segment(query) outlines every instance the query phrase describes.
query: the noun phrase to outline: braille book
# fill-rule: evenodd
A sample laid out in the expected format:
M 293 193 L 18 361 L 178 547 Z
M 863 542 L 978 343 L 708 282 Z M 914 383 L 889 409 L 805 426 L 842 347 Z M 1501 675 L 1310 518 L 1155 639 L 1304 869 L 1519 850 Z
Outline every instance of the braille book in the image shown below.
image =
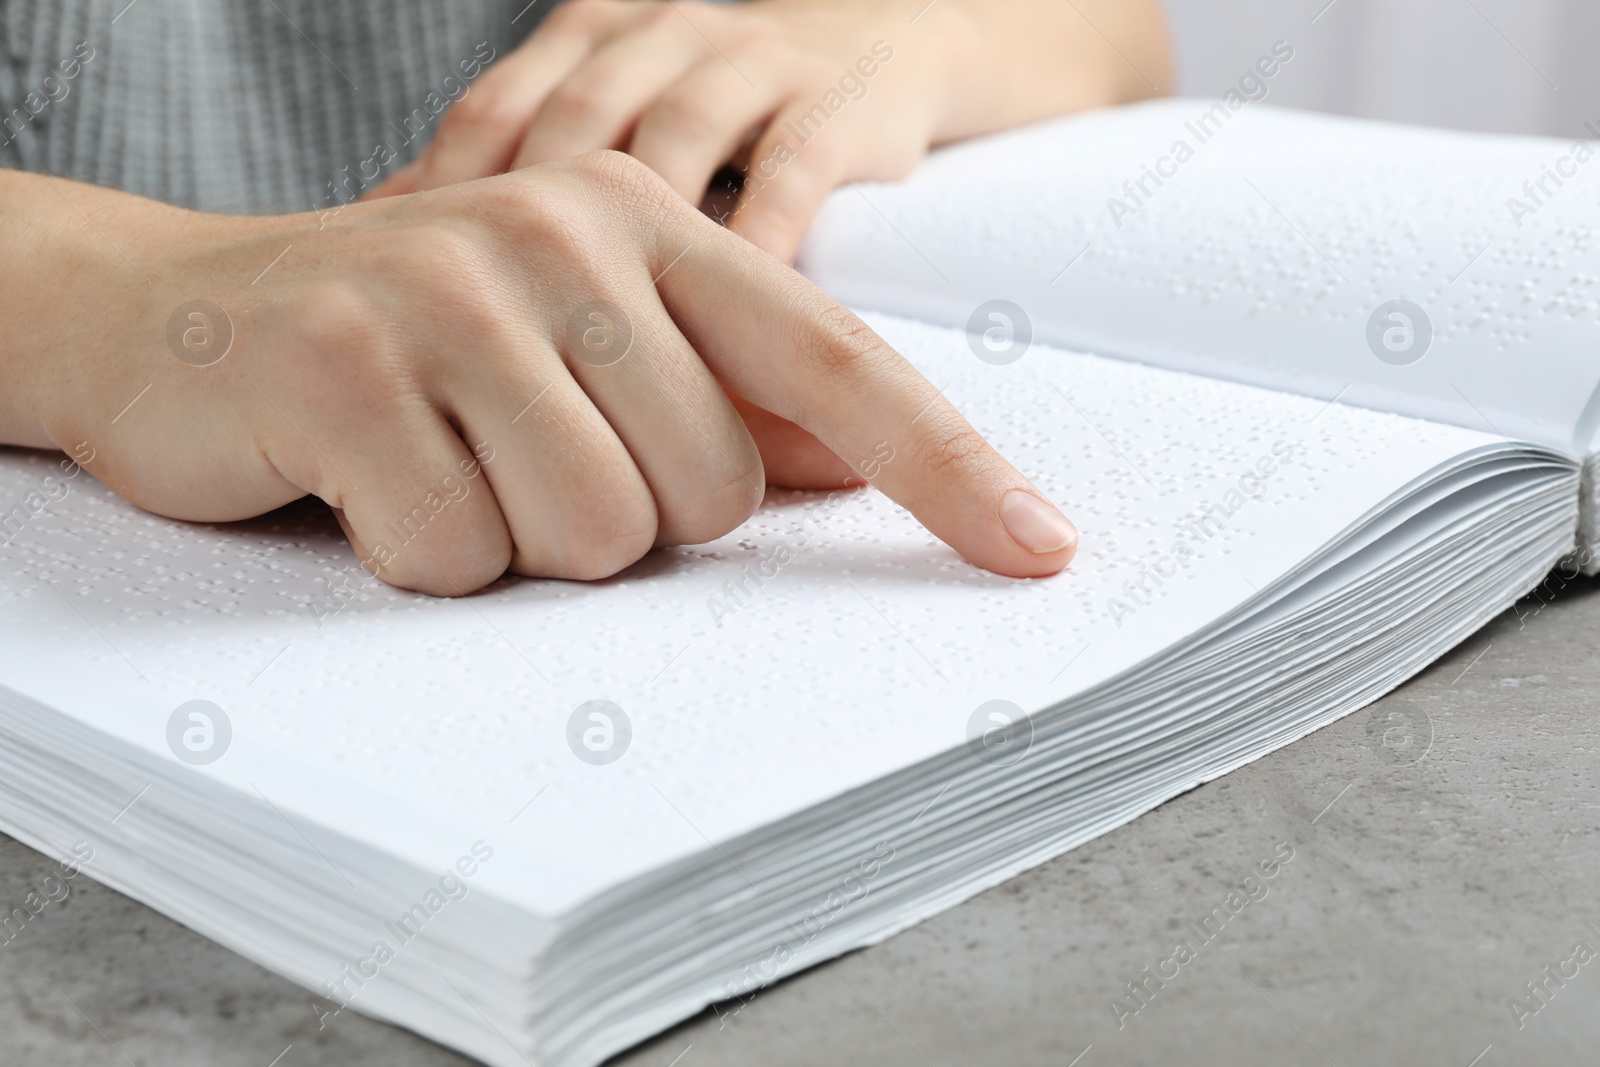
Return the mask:
M 1594 432 L 1600 313 L 1599 166 L 1570 143 L 1410 129 L 1183 99 L 1053 122 L 941 150 L 905 183 L 846 186 L 825 206 L 800 265 L 903 352 L 1081 529 L 1081 551 L 1067 572 L 1045 580 L 1008 580 L 969 565 L 875 491 L 775 492 L 742 528 L 711 544 L 655 552 L 616 578 L 590 583 L 503 579 L 477 595 L 442 601 L 368 579 L 324 506 L 309 500 L 237 525 L 183 524 L 143 513 L 108 493 L 70 457 L 0 449 L 0 828 L 301 984 L 321 1027 L 357 1011 L 395 1022 L 496 1066 L 586 1067 L 710 1005 L 723 1012 L 793 971 L 884 938 L 1368 704 L 1464 639 L 1560 565 L 1586 566 L 1584 463 Z

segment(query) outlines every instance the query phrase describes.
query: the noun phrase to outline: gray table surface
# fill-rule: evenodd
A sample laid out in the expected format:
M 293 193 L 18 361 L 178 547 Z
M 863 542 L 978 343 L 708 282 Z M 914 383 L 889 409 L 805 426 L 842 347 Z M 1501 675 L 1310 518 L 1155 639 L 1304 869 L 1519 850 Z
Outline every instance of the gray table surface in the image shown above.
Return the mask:
M 1467 1067 L 1600 1063 L 1600 955 L 1600 826 L 1598 687 L 1600 683 L 1600 582 L 1550 583 L 1382 702 L 879 945 L 814 969 L 690 1021 L 616 1059 L 628 1067 L 823 1064 L 913 1065 L 1300 1064 Z M 404 1031 L 347 1013 L 320 1031 L 302 990 L 123 896 L 80 877 L 63 903 L 52 905 L 0 951 L 0 1062 L 8 1066 L 264 1067 L 321 1064 L 444 1067 L 469 1061 Z M 1209 942 L 1191 929 L 1285 841 L 1294 855 Z M 0 906 L 13 907 L 56 865 L 28 848 L 0 837 Z M 1170 957 L 1181 939 L 1194 953 L 1164 985 L 1145 979 L 1146 1001 L 1129 1000 L 1128 985 Z M 1544 983 L 1537 1000 L 1524 983 Z

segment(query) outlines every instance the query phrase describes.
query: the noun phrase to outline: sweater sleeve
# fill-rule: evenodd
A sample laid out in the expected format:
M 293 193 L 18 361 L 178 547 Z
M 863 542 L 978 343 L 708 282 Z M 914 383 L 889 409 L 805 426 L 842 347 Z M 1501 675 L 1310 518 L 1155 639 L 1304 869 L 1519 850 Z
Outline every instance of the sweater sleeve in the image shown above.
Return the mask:
M 348 201 L 417 154 L 449 104 L 466 93 L 486 65 L 525 38 L 546 6 L 488 0 L 131 0 L 0 0 L 0 167 L 65 176 L 203 210 L 248 213 L 323 210 Z

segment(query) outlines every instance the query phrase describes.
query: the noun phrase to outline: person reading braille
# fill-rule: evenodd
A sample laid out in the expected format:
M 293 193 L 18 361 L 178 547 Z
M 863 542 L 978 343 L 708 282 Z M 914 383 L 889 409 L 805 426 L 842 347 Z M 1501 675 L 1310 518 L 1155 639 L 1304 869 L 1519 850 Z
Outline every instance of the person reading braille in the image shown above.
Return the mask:
M 227 2 L 12 0 L 0 9 L 0 304 L 0 444 L 65 451 L 117 494 L 157 514 L 200 522 L 245 519 L 310 494 L 332 506 L 364 567 L 393 584 L 442 596 L 469 593 L 505 574 L 596 580 L 624 569 L 656 546 L 702 543 L 731 532 L 760 505 L 766 485 L 828 489 L 869 480 L 975 564 L 1007 576 L 1048 576 L 1066 567 L 1077 547 L 1076 528 L 893 349 L 788 266 L 824 196 L 845 181 L 904 177 L 931 146 L 1077 110 L 1153 96 L 1170 78 L 1167 36 L 1157 0 L 768 0 L 728 5 L 672 0 L 574 0 L 556 7 L 447 0 Z M 730 167 L 743 180 L 721 226 L 698 208 Z

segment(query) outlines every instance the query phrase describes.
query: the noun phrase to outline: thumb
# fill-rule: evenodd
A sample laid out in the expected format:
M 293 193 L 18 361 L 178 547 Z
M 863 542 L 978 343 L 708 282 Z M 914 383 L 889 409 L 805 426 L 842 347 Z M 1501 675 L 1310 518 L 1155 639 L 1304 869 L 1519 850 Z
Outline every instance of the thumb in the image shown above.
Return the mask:
M 730 394 L 730 398 L 759 450 L 769 485 L 793 489 L 835 489 L 862 484 L 864 479 L 811 434 L 792 423 L 758 407 L 738 396 Z

